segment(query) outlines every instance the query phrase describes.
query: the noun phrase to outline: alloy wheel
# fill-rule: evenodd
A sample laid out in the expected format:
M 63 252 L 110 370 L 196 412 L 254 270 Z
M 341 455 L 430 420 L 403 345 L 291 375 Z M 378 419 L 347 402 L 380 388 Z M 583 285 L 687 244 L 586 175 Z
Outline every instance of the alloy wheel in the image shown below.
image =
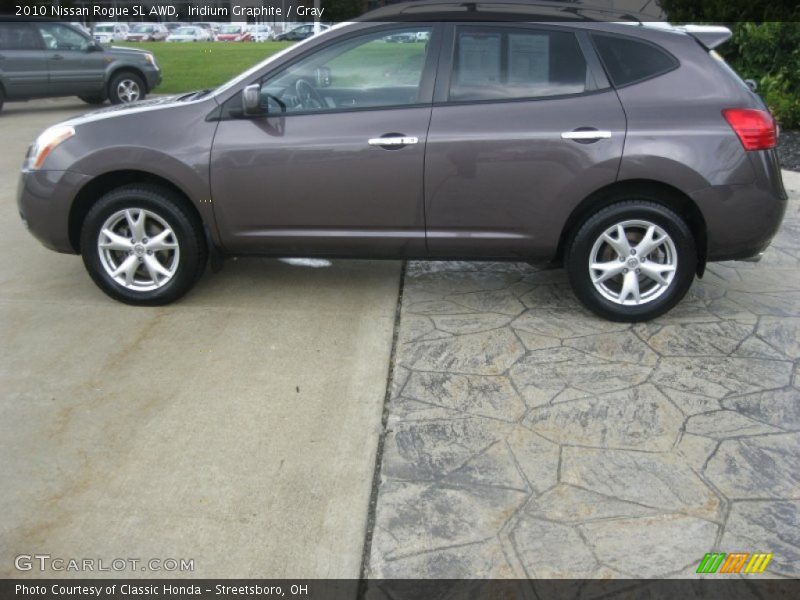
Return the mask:
M 678 254 L 674 241 L 662 227 L 645 220 L 626 220 L 613 225 L 605 230 L 597 239 L 590 250 L 588 266 L 591 280 L 596 290 L 605 298 L 616 304 L 628 306 L 647 304 L 662 296 L 669 288 L 675 278 L 678 265 Z
M 122 102 L 125 103 L 133 102 L 139 99 L 141 95 L 140 85 L 135 81 L 131 79 L 121 79 L 117 85 L 117 95 Z
M 178 269 L 180 258 L 180 248 L 173 228 L 162 218 L 154 212 L 140 208 L 130 208 L 114 212 L 104 223 L 97 238 L 97 247 L 101 263 L 106 273 L 118 284 L 132 291 L 144 292 L 161 288 L 172 280 Z

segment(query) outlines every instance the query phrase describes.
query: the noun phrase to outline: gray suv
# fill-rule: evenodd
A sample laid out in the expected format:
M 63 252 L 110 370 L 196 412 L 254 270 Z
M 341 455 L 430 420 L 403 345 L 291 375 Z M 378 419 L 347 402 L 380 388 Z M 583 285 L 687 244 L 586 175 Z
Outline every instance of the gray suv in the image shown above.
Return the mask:
M 108 100 L 115 104 L 141 100 L 161 82 L 161 72 L 152 53 L 127 48 L 109 48 L 99 44 L 77 27 L 70 24 L 51 21 L 24 21 L 0 18 L 0 110 L 4 101 L 76 95 L 89 104 L 100 104 Z
M 565 266 L 576 295 L 595 313 L 613 320 L 640 321 L 660 315 L 678 303 L 709 260 L 751 259 L 763 252 L 778 229 L 787 205 L 776 154 L 776 124 L 761 100 L 711 49 L 731 35 L 721 28 L 674 28 L 602 22 L 513 23 L 505 21 L 363 22 L 334 27 L 272 57 L 218 88 L 89 114 L 49 128 L 30 146 L 19 187 L 19 212 L 34 236 L 56 251 L 81 254 L 92 280 L 109 296 L 130 304 L 159 305 L 178 299 L 198 280 L 210 255 L 245 255 L 548 261 Z M 410 43 L 389 43 L 401 36 Z

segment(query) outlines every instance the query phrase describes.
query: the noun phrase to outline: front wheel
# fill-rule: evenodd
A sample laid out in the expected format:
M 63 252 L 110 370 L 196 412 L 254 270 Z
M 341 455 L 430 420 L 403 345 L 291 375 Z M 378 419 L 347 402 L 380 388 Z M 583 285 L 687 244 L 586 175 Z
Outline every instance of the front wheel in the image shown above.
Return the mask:
M 569 243 L 565 263 L 573 290 L 584 305 L 598 315 L 613 321 L 636 322 L 652 319 L 667 312 L 685 296 L 693 280 L 697 263 L 697 257 L 693 236 L 685 221 L 671 210 L 657 203 L 641 200 L 623 201 L 606 207 L 583 222 Z
M 112 104 L 122 104 L 134 102 L 145 99 L 146 93 L 144 83 L 140 77 L 134 73 L 127 72 L 123 72 L 115 75 L 110 81 L 108 93 L 109 98 Z
M 181 199 L 170 192 L 159 187 L 133 184 L 119 188 L 106 194 L 92 207 L 84 221 L 81 234 L 81 252 L 86 269 L 96 284 L 110 297 L 132 305 L 163 305 L 178 299 L 190 289 L 202 273 L 206 263 L 208 251 L 199 219 L 185 208 Z

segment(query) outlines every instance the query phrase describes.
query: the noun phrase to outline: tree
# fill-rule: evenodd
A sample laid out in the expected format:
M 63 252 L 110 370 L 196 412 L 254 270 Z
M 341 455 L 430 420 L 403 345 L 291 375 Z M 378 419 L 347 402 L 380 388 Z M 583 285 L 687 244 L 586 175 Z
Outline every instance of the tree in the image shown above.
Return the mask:
M 770 3 L 747 0 L 661 0 L 660 4 L 671 23 L 720 23 L 729 26 L 733 32 L 733 38 L 718 50 L 742 77 L 754 79 L 759 84 L 759 92 L 781 125 L 788 128 L 800 126 L 800 21 L 800 6 L 796 0 L 776 0 Z

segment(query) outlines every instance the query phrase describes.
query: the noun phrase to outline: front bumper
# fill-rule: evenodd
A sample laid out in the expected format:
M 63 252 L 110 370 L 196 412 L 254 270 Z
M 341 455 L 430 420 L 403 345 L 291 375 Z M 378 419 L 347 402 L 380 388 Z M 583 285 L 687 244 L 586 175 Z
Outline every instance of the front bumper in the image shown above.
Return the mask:
M 23 171 L 18 182 L 17 203 L 20 216 L 33 236 L 49 249 L 64 253 L 77 253 L 70 240 L 69 224 L 70 210 L 73 200 L 81 189 L 89 180 L 90 176 L 68 171 L 43 171 Z
M 143 70 L 146 79 L 146 83 L 148 92 L 152 91 L 155 88 L 162 82 L 162 75 L 160 69 L 152 66 L 148 66 L 148 68 Z

